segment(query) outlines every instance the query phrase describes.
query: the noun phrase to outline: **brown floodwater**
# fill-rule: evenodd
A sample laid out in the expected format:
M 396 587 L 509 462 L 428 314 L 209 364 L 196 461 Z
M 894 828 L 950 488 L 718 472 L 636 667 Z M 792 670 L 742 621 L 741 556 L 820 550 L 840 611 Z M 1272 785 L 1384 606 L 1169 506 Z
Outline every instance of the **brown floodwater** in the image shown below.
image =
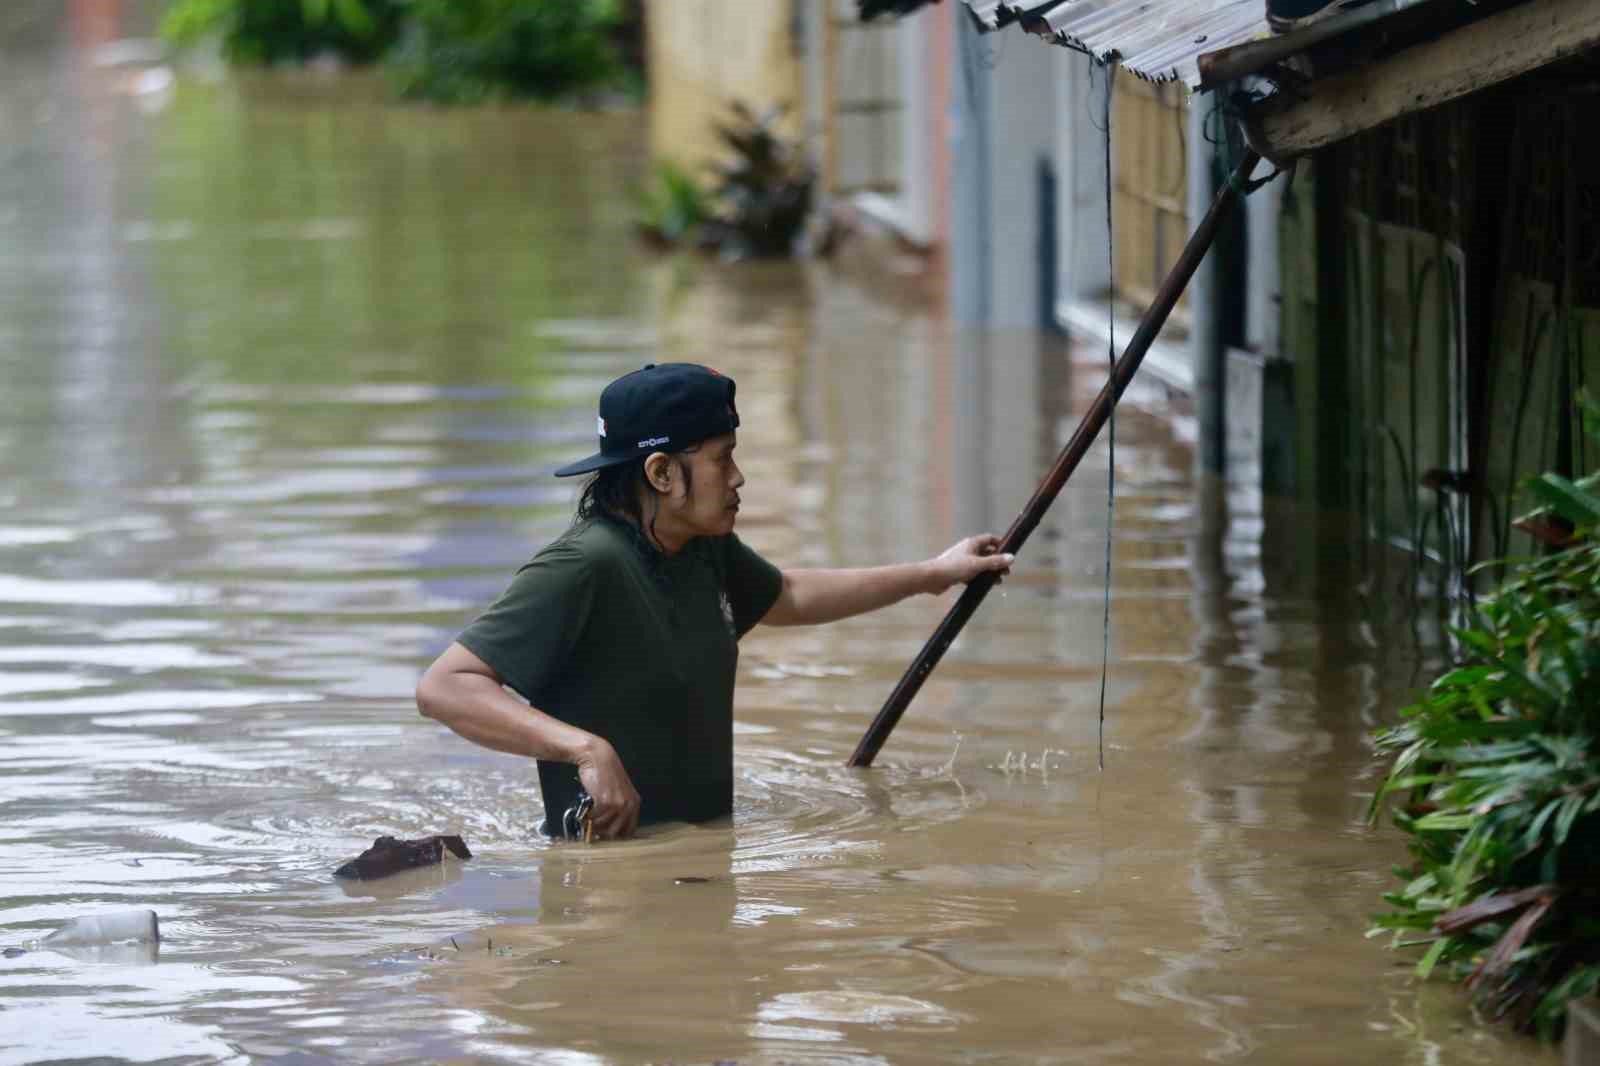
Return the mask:
M 1119 415 L 1104 770 L 1097 768 L 1108 453 L 1102 442 L 867 773 L 842 766 L 869 719 L 950 601 L 923 600 L 821 629 L 755 632 L 743 644 L 737 699 L 737 803 L 732 823 L 658 828 L 633 841 L 590 847 L 546 843 L 531 765 L 475 748 L 416 715 L 410 691 L 420 669 L 570 515 L 571 488 L 540 473 L 589 447 L 598 387 L 646 361 L 689 358 L 715 364 L 740 381 L 746 537 L 780 565 L 856 565 L 918 557 L 1013 517 L 1098 385 L 1105 355 L 1036 334 L 958 332 L 888 278 L 812 264 L 741 266 L 647 254 L 631 241 L 628 185 L 644 168 L 640 114 L 509 109 L 445 111 L 385 104 L 380 84 L 331 74 L 177 79 L 105 42 L 149 28 L 148 9 L 116 21 L 113 4 L 26 1 L 1 14 L 0 135 L 0 946 L 26 945 L 73 915 L 153 907 L 165 933 L 158 952 L 33 952 L 0 960 L 0 1062 L 101 1058 L 138 1061 L 913 1062 L 1553 1063 L 1552 1055 L 1473 1020 L 1455 989 L 1414 983 L 1406 960 L 1363 936 L 1403 844 L 1362 819 L 1375 775 L 1367 733 L 1391 717 L 1437 659 L 1437 625 L 1404 596 L 1408 564 L 1362 544 L 1342 522 L 1192 476 L 1194 424 L 1180 402 L 1141 382 Z M 330 871 L 378 836 L 462 832 L 476 858 L 371 884 L 337 884 Z

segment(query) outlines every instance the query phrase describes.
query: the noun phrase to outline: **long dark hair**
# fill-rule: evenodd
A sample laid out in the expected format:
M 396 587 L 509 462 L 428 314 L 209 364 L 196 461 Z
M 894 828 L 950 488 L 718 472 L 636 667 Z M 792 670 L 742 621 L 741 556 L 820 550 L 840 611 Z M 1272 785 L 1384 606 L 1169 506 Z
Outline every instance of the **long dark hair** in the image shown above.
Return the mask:
M 623 463 L 600 469 L 584 483 L 576 506 L 575 524 L 603 518 L 619 522 L 634 531 L 641 544 L 651 554 L 659 554 L 654 531 L 657 508 L 654 504 L 656 489 L 650 485 L 645 473 L 645 456 Z M 689 477 L 687 465 L 681 456 L 700 447 L 697 443 L 669 454 L 669 459 L 684 479 L 686 493 L 692 494 L 692 481 Z M 639 501 L 647 494 L 652 503 L 647 516 Z
M 619 518 L 642 529 L 644 522 L 640 502 L 641 490 L 650 490 L 645 474 L 644 456 L 625 463 L 603 468 L 596 472 L 584 483 L 577 503 L 575 521 L 584 522 L 599 517 Z

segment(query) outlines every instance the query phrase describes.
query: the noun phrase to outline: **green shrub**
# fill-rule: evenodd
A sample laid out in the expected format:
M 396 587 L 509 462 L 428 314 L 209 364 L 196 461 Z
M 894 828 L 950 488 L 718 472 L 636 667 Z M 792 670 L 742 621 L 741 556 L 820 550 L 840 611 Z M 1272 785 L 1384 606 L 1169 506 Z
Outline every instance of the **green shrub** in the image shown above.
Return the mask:
M 162 21 L 162 35 L 177 44 L 188 45 L 213 34 L 220 34 L 226 54 L 235 62 L 258 63 L 300 62 L 327 51 L 357 62 L 368 62 L 380 57 L 399 37 L 407 0 L 172 0 Z
M 792 255 L 810 214 L 815 175 L 801 144 L 782 137 L 775 126 L 783 111 L 776 107 L 758 116 L 742 103 L 731 104 L 732 118 L 716 127 L 720 138 L 729 150 L 728 161 L 715 168 L 717 180 L 713 192 L 715 220 L 710 224 L 710 238 L 728 257 L 782 257 Z
M 670 244 L 698 239 L 700 227 L 710 218 L 706 194 L 687 171 L 667 159 L 656 162 L 651 179 L 635 192 L 637 212 L 636 225 L 646 238 L 657 244 Z
M 613 38 L 625 18 L 619 0 L 409 0 L 412 21 L 403 44 L 393 59 L 397 80 L 403 95 L 444 102 L 471 103 L 500 96 L 548 99 L 616 84 L 624 71 Z
M 1565 546 L 1552 554 L 1515 564 L 1504 584 L 1478 604 L 1474 622 L 1456 631 L 1464 650 L 1464 662 L 1437 680 L 1422 701 L 1404 711 L 1401 724 L 1378 733 L 1379 750 L 1394 755 L 1389 774 L 1371 805 L 1374 819 L 1387 796 L 1403 797 L 1392 812 L 1396 824 L 1409 835 L 1413 866 L 1395 871 L 1408 883 L 1384 897 L 1393 909 L 1378 917 L 1375 932 L 1392 929 L 1396 946 L 1428 946 L 1416 969 L 1424 977 L 1441 967 L 1466 983 L 1488 1014 L 1555 1040 L 1563 1029 L 1567 1001 L 1600 989 L 1600 543 L 1595 536 L 1600 507 L 1595 475 L 1576 482 L 1546 473 L 1528 486 L 1545 506 L 1523 521 L 1550 531 Z M 1583 400 L 1593 432 L 1595 407 Z
M 801 144 L 781 136 L 775 127 L 782 110 L 776 108 L 759 116 L 742 103 L 733 103 L 730 118 L 715 129 L 728 151 L 726 160 L 711 168 L 715 182 L 709 193 L 689 174 L 671 162 L 659 162 L 651 180 L 638 191 L 636 225 L 646 238 L 656 244 L 689 243 L 716 250 L 728 259 L 785 257 L 795 254 L 810 213 L 815 175 Z
M 625 83 L 629 76 L 616 42 L 638 28 L 637 12 L 619 0 L 170 0 L 162 25 L 163 36 L 181 47 L 218 34 L 231 61 L 250 63 L 300 62 L 329 51 L 355 62 L 388 60 L 402 95 L 452 103 L 472 103 L 499 97 L 552 98 Z

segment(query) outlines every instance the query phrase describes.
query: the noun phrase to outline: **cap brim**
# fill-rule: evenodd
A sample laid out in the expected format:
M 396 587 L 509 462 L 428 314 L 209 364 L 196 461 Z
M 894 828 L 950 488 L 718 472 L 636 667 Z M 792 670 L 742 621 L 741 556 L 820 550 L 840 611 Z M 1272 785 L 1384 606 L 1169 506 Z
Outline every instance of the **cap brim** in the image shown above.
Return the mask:
M 636 456 L 610 456 L 598 452 L 588 457 L 555 469 L 552 474 L 557 477 L 569 477 L 591 472 L 608 467 L 623 464 Z

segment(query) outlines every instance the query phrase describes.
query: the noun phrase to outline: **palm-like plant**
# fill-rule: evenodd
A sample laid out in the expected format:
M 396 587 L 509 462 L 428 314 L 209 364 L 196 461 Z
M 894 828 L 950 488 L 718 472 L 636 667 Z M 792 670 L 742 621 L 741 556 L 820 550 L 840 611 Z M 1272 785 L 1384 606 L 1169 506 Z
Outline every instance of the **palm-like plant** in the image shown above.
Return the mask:
M 758 115 L 747 106 L 737 102 L 731 105 L 732 120 L 718 125 L 716 133 L 729 150 L 729 160 L 714 167 L 716 180 L 712 194 L 716 204 L 716 217 L 710 227 L 710 239 L 731 257 L 781 257 L 791 255 L 809 216 L 816 175 L 800 145 L 782 136 L 776 126 L 784 110 L 778 106 Z
M 1409 837 L 1413 866 L 1397 871 L 1408 883 L 1385 897 L 1392 910 L 1378 917 L 1375 931 L 1392 930 L 1395 945 L 1428 945 L 1417 970 L 1424 977 L 1440 966 L 1463 978 L 1489 1013 L 1552 1039 L 1562 1033 L 1568 1001 L 1600 990 L 1600 539 L 1600 501 L 1594 476 L 1575 482 L 1547 473 L 1529 484 L 1544 506 L 1524 519 L 1526 527 L 1560 530 L 1561 550 L 1516 566 L 1507 582 L 1477 605 L 1475 622 L 1457 631 L 1466 653 L 1462 664 L 1436 681 L 1422 701 L 1404 711 L 1402 723 L 1378 734 L 1379 748 L 1394 760 L 1369 814 L 1375 819 L 1387 797 L 1402 796 L 1392 815 Z M 1600 427 L 1600 413 L 1584 398 L 1591 433 Z
M 668 160 L 659 160 L 649 179 L 635 190 L 636 226 L 642 236 L 655 245 L 664 246 L 695 238 L 699 229 L 709 217 L 706 194 L 690 173 Z

